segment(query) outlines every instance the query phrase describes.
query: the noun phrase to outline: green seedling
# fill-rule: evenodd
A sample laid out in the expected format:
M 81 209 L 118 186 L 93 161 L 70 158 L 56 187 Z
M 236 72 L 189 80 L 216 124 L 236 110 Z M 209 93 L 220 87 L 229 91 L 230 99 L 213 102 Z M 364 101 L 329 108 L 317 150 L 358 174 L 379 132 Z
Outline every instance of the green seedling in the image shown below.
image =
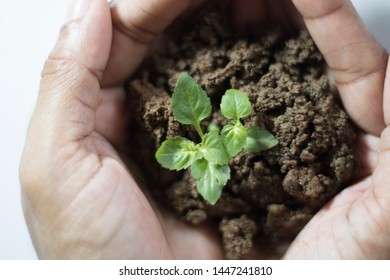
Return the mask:
M 236 155 L 244 150 L 251 153 L 261 152 L 277 145 L 278 141 L 270 132 L 257 126 L 247 128 L 241 123 L 241 119 L 246 117 L 252 112 L 252 106 L 246 94 L 238 90 L 228 89 L 222 98 L 220 106 L 222 115 L 231 121 L 221 129 L 213 123 L 208 125 L 207 133 L 202 132 L 201 122 L 210 116 L 212 109 L 210 99 L 207 94 L 192 77 L 183 72 L 177 81 L 172 98 L 172 106 L 173 114 L 177 121 L 186 125 L 192 125 L 199 135 L 201 142 L 197 143 L 180 136 L 166 139 L 156 152 L 156 160 L 165 168 L 178 171 L 184 169 L 191 168 L 191 173 L 196 182 L 198 191 L 210 204 L 214 205 L 221 195 L 222 190 L 230 178 L 230 169 L 228 163 Z

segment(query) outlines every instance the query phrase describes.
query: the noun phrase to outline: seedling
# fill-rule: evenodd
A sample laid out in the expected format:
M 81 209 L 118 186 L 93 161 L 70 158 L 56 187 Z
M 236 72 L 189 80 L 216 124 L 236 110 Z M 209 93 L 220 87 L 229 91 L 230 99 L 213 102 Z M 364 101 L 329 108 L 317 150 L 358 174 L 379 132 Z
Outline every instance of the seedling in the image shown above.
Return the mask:
M 201 122 L 211 114 L 212 108 L 210 100 L 207 94 L 192 77 L 183 72 L 177 81 L 172 98 L 172 106 L 173 114 L 177 121 L 186 125 L 192 125 L 200 136 L 201 142 L 197 143 L 180 136 L 169 138 L 164 141 L 156 152 L 156 160 L 165 168 L 177 171 L 191 167 L 191 175 L 195 179 L 198 191 L 210 204 L 214 205 L 221 195 L 222 190 L 230 178 L 230 169 L 228 164 L 231 159 L 243 150 L 253 153 L 270 149 L 278 144 L 278 140 L 268 131 L 257 126 L 247 128 L 241 123 L 241 119 L 248 116 L 252 110 L 251 104 L 246 94 L 238 90 L 232 89 L 227 90 L 222 99 L 220 106 L 222 115 L 231 121 L 221 129 L 213 124 L 209 124 L 207 133 L 202 132 Z

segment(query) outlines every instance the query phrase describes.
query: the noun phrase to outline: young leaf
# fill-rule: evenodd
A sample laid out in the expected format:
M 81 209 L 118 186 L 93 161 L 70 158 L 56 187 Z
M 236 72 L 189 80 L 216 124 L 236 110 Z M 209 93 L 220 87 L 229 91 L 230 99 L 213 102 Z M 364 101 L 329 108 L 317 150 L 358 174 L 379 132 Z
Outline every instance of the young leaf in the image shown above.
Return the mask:
M 247 138 L 245 148 L 248 152 L 258 152 L 270 149 L 277 145 L 279 143 L 278 139 L 274 136 L 268 131 L 257 126 L 253 126 L 247 129 Z
M 214 131 L 213 131 L 206 134 L 203 139 L 200 150 L 202 153 L 205 159 L 209 161 L 214 164 L 216 164 L 223 165 L 228 163 L 229 161 L 229 157 L 222 142 L 221 138 L 218 132 Z
M 215 165 L 211 163 L 204 159 L 201 159 L 194 162 L 191 167 L 192 176 L 196 180 L 198 192 L 202 195 L 202 197 L 206 200 L 211 204 L 214 205 L 219 198 L 221 194 L 223 188 L 227 182 L 230 178 L 230 169 L 228 165 Z
M 187 168 L 195 161 L 203 157 L 202 155 L 193 142 L 185 138 L 181 137 L 175 137 L 166 140 L 162 144 L 157 151 L 155 156 L 158 162 L 165 168 L 172 170 L 179 170 Z
M 210 123 L 207 127 L 207 131 L 210 132 L 215 132 L 219 133 L 220 132 L 220 128 L 215 124 L 214 123 Z
M 177 121 L 183 124 L 191 124 L 197 128 L 199 127 L 199 123 L 210 115 L 212 108 L 210 100 L 206 93 L 197 83 L 192 77 L 185 73 L 182 73 L 179 77 L 175 88 L 172 97 L 172 105 L 173 113 Z
M 227 152 L 231 158 L 238 154 L 244 147 L 246 143 L 247 135 L 247 130 L 239 121 L 235 123 L 237 124 L 231 125 L 225 125 L 222 130 L 221 133 L 221 138 L 224 145 L 227 151 Z
M 226 118 L 234 120 L 238 120 L 249 115 L 252 110 L 252 107 L 248 97 L 246 94 L 238 90 L 232 89 L 227 90 L 222 99 L 220 107 L 222 113 Z

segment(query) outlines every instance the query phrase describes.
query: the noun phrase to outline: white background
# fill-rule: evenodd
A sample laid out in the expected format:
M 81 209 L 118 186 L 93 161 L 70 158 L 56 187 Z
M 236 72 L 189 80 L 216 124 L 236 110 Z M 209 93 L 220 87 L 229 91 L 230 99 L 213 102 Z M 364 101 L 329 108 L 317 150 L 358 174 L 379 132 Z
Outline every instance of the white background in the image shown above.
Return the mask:
M 0 259 L 35 259 L 36 257 L 24 220 L 20 203 L 20 186 L 18 176 L 18 167 L 22 149 L 24 144 L 27 126 L 33 110 L 37 94 L 41 69 L 46 58 L 54 44 L 60 27 L 63 22 L 68 0 L 23 0 L 19 1 L 5 0 L 0 0 L 0 138 Z M 389 51 L 390 49 L 390 1 L 384 0 L 354 0 L 353 2 L 368 27 Z

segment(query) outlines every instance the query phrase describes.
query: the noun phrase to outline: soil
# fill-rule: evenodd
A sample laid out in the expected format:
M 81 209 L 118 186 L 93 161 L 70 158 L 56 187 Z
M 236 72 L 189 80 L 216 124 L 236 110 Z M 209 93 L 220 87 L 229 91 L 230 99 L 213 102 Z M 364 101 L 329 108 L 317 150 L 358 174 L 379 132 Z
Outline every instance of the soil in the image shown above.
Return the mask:
M 136 79 L 129 82 L 128 92 L 137 98 L 134 127 L 136 138 L 132 140 L 135 144 L 134 157 L 142 168 L 151 191 L 158 201 L 172 209 L 180 219 L 196 225 L 210 220 L 218 225 L 226 258 L 235 259 L 245 257 L 259 242 L 275 248 L 282 241 L 294 238 L 315 213 L 337 193 L 345 187 L 353 174 L 356 166 L 352 148 L 355 132 L 346 114 L 335 100 L 324 71 L 324 61 L 307 30 L 293 36 L 277 26 L 269 24 L 243 38 L 235 38 L 226 18 L 212 3 L 197 18 L 197 23 L 189 26 L 179 39 L 170 45 L 167 53 L 153 56 L 147 66 Z M 253 154 L 242 152 L 230 161 L 231 179 L 225 188 L 219 201 L 213 206 L 204 201 L 197 191 L 195 183 L 188 171 L 172 172 L 160 167 L 153 154 L 166 138 L 180 135 L 199 142 L 197 135 L 191 127 L 179 124 L 172 115 L 171 97 L 177 78 L 181 72 L 187 72 L 197 80 L 210 96 L 214 107 L 213 115 L 203 123 L 204 127 L 211 122 L 222 126 L 225 121 L 218 110 L 221 97 L 228 88 L 239 89 L 247 93 L 253 106 L 252 114 L 243 120 L 247 127 L 255 124 L 272 132 L 279 140 L 279 145 L 270 150 Z

